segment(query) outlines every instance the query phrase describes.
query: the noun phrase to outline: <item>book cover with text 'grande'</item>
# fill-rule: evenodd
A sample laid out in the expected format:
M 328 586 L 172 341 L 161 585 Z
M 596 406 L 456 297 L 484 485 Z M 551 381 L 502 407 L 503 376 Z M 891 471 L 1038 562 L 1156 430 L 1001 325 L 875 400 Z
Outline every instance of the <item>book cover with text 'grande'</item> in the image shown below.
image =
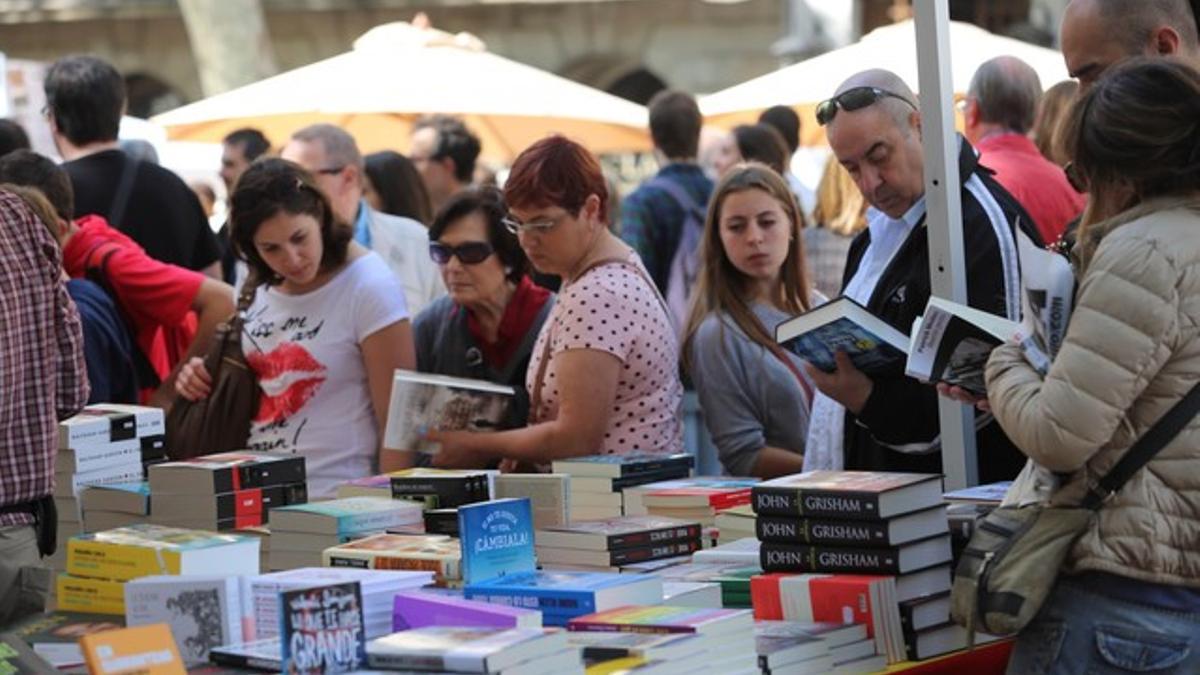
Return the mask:
M 337 673 L 357 670 L 366 663 L 364 619 L 361 589 L 358 581 L 286 591 L 280 593 L 282 660 L 282 671 L 288 673 Z

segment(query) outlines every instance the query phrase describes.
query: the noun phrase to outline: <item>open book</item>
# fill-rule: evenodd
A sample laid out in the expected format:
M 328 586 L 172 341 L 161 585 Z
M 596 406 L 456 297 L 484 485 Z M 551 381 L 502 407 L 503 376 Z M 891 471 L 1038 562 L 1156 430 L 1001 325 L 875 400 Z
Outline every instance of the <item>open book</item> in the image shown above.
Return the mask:
M 898 370 L 897 366 L 903 364 L 909 345 L 909 338 L 898 330 L 872 314 L 865 307 L 843 295 L 804 314 L 780 323 L 775 330 L 776 341 L 813 365 L 827 372 L 835 370 L 834 353 L 844 351 L 858 369 L 869 375 Z
M 395 371 L 383 446 L 390 449 L 413 450 L 431 454 L 439 450 L 437 443 L 420 440 L 423 430 L 461 430 L 480 431 L 500 429 L 507 417 L 514 391 L 511 387 L 486 381 L 399 370 Z
M 989 356 L 993 348 L 1017 336 L 1021 325 L 1001 317 L 937 297 L 930 297 L 925 313 L 914 322 L 912 336 L 905 373 L 909 376 L 924 381 L 949 383 L 981 395 L 986 393 L 984 371 Z

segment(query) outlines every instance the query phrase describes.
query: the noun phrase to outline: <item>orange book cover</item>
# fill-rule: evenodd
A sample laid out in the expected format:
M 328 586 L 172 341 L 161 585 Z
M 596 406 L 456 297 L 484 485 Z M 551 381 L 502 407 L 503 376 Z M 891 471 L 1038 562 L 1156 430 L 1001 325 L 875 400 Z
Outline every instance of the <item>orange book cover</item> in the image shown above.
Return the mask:
M 185 675 L 186 671 L 174 639 L 167 624 L 151 624 L 151 625 L 108 631 L 86 635 L 80 638 L 80 644 L 90 675 L 118 675 L 126 673 L 142 675 Z
M 782 573 L 771 573 L 752 576 L 750 585 L 752 606 L 755 620 L 784 620 L 780 589 L 780 579 L 790 575 Z

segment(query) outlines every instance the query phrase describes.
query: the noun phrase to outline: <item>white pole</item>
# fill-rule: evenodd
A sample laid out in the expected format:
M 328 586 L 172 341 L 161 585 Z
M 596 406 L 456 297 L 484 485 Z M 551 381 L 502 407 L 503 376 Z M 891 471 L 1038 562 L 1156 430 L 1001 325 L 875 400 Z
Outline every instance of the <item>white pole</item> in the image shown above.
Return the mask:
M 915 0 L 915 28 L 924 153 L 924 171 L 930 268 L 933 295 L 963 304 L 967 303 L 965 259 L 963 246 L 960 179 L 958 168 L 958 144 L 954 127 L 948 0 Z M 977 484 L 978 472 L 974 427 L 974 410 L 939 396 L 942 459 L 946 490 L 953 490 Z

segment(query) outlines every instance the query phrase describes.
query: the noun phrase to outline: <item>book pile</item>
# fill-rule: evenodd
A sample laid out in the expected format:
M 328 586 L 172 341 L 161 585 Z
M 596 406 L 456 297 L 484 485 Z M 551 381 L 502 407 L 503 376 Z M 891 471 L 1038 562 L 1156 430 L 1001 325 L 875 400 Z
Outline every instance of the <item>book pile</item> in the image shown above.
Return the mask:
M 221 531 L 264 525 L 271 509 L 291 504 L 304 504 L 307 500 L 305 457 L 298 455 L 280 455 L 246 451 L 210 455 L 187 460 L 162 463 L 152 466 L 149 471 L 152 522 L 167 525 Z
M 953 557 L 956 562 L 969 541 L 978 522 L 1000 505 L 1013 481 L 1003 481 L 985 485 L 981 485 L 945 493 L 944 498 L 947 504 L 947 516 L 950 528 Z
M 756 537 L 752 536 L 717 545 L 696 553 L 693 557 L 693 562 L 698 563 L 729 564 L 735 564 L 748 567 L 752 566 L 757 568 L 760 564 L 760 553 L 761 543 Z
M 297 569 L 251 576 L 243 581 L 244 633 L 248 640 L 264 640 L 278 637 L 282 634 L 280 598 L 282 592 L 336 584 L 358 583 L 361 590 L 361 603 L 363 615 L 363 630 L 367 640 L 392 633 L 393 611 L 393 598 L 397 593 L 414 590 L 431 582 L 431 572 L 388 571 L 342 568 L 316 568 Z
M 400 632 L 372 640 L 366 647 L 368 664 L 371 668 L 415 672 L 443 672 L 497 675 L 550 675 L 583 674 L 583 666 L 580 649 L 567 644 L 566 632 L 536 628 L 504 628 L 457 626 L 428 626 Z
M 67 542 L 67 572 L 59 576 L 56 584 L 58 608 L 69 611 L 123 615 L 126 611 L 124 585 L 129 580 L 152 575 L 218 574 L 225 575 L 255 574 L 258 570 L 258 541 L 254 538 L 146 524 L 139 524 L 95 533 L 76 535 Z
M 757 518 L 753 511 L 752 504 L 743 504 L 720 512 L 715 516 L 714 523 L 718 533 L 717 545 L 729 543 L 746 538 L 752 538 L 757 536 L 756 523 Z
M 80 491 L 79 504 L 82 511 L 84 532 L 92 532 L 106 530 L 133 524 L 148 522 L 150 511 L 150 493 L 148 481 L 138 481 L 85 487 Z
M 719 585 L 721 596 L 721 606 L 728 608 L 751 608 L 751 577 L 762 573 L 758 565 L 746 566 L 735 563 L 698 563 L 692 562 L 672 566 L 647 573 L 661 579 L 664 584 L 664 595 L 667 584 L 683 582 L 696 583 L 714 583 Z
M 535 537 L 537 558 L 541 564 L 553 566 L 558 569 L 603 570 L 630 564 L 688 555 L 701 548 L 701 528 L 698 523 L 655 516 L 624 516 L 601 520 L 581 520 L 565 525 L 538 530 Z
M 581 648 L 589 673 L 599 672 L 606 673 L 621 672 L 621 669 L 640 668 L 632 672 L 640 672 L 649 664 L 655 664 L 654 672 L 673 672 L 686 675 L 696 666 L 697 653 L 703 653 L 703 637 L 690 633 L 585 632 L 573 631 L 567 634 L 568 644 Z M 668 664 L 681 664 L 679 670 L 672 671 L 664 667 Z
M 422 504 L 409 501 L 375 497 L 354 497 L 327 501 L 278 507 L 269 511 L 270 543 L 268 569 L 275 570 L 320 566 L 325 549 L 375 534 L 384 533 L 388 528 L 419 523 L 422 516 Z
M 594 455 L 554 461 L 551 466 L 555 474 L 566 474 L 571 477 L 570 490 L 570 517 L 574 520 L 586 520 L 610 518 L 625 515 L 622 491 L 630 487 L 671 479 L 685 478 L 689 476 L 694 465 L 694 457 L 686 454 L 665 455 L 647 454 L 625 455 L 608 454 L 604 455 Z
M 627 606 L 578 617 L 568 622 L 568 629 L 573 632 L 614 632 L 660 634 L 669 633 L 694 635 L 703 638 L 688 655 L 680 655 L 679 660 L 656 664 L 652 661 L 645 661 L 637 666 L 651 672 L 710 673 L 724 675 L 744 674 L 756 675 L 760 672 L 755 651 L 754 627 L 751 612 L 744 610 L 718 609 L 657 605 L 653 606 Z
M 79 500 L 82 489 L 86 486 L 143 481 L 145 477 L 145 465 L 165 459 L 164 412 L 158 408 L 117 404 L 98 404 L 85 407 L 80 413 L 58 424 L 58 452 L 55 459 L 55 484 L 54 495 L 58 516 L 58 552 L 49 559 L 50 566 L 58 572 L 66 568 L 65 550 L 67 538 L 81 533 L 105 528 L 88 529 Z M 123 525 L 137 519 L 128 518 L 119 523 L 105 522 L 109 526 Z
M 901 626 L 899 602 L 949 590 L 950 537 L 941 492 L 941 476 L 921 474 L 817 471 L 770 480 L 753 489 L 762 568 L 767 572 L 802 573 L 796 576 L 764 576 L 760 617 L 805 621 L 840 621 L 852 611 L 866 625 L 879 651 L 891 664 L 907 658 L 906 635 Z M 777 617 L 770 589 L 777 584 L 782 606 Z
M 628 487 L 623 490 L 626 515 L 645 515 L 649 513 L 643 502 L 645 494 L 659 490 L 689 488 L 718 488 L 727 489 L 750 488 L 762 481 L 757 478 L 725 477 L 719 476 L 699 476 L 664 480 Z
M 190 665 L 207 663 L 211 648 L 242 641 L 242 627 L 241 578 L 236 576 L 202 574 L 175 576 L 147 576 L 128 581 L 124 588 L 126 626 L 132 627 L 164 623 L 168 626 L 184 663 Z
M 385 533 L 370 536 L 325 549 L 322 555 L 322 564 L 327 567 L 347 567 L 382 570 L 413 570 L 434 572 L 434 582 L 441 586 L 462 586 L 461 546 L 458 540 L 444 535 L 406 535 Z
M 393 606 L 393 630 L 398 631 L 429 626 L 479 626 L 495 628 L 542 628 L 542 616 L 540 610 L 511 607 L 425 591 L 414 591 L 395 594 Z
M 810 623 L 786 621 L 755 621 L 755 640 L 759 666 L 763 675 L 821 675 L 831 672 L 849 672 L 862 673 L 885 669 L 886 661 L 883 657 L 875 654 L 874 647 L 863 624 L 823 623 Z
M 650 514 L 698 521 L 705 526 L 714 526 L 717 513 L 728 509 L 749 504 L 751 499 L 751 487 L 743 485 L 713 485 L 701 487 L 689 487 L 665 488 L 648 491 L 641 495 L 641 502 Z
M 529 498 L 531 505 L 534 528 L 539 529 L 564 525 L 570 522 L 570 476 L 563 474 L 531 474 L 509 473 L 495 476 L 495 498 Z

